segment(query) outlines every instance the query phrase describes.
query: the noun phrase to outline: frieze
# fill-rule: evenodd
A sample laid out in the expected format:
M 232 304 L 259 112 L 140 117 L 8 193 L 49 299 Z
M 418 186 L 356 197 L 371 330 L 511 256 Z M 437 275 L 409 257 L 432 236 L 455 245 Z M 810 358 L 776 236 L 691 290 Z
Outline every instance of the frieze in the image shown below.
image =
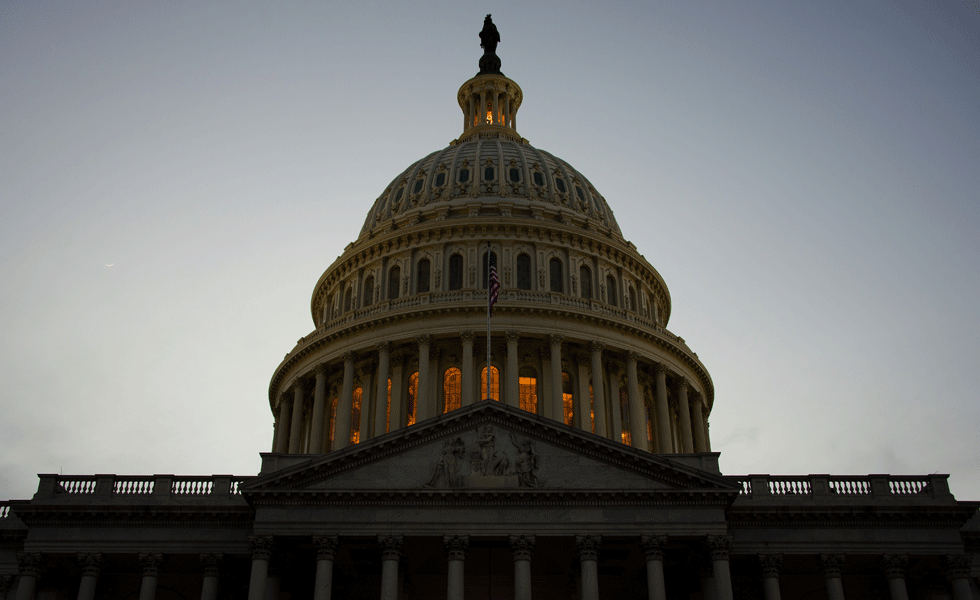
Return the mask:
M 518 437 L 510 432 L 509 439 L 513 448 L 508 451 L 497 448 L 497 441 L 493 426 L 488 424 L 480 430 L 476 440 L 470 440 L 468 445 L 461 435 L 444 442 L 441 453 L 424 488 L 536 488 L 542 485 L 538 478 L 538 457 L 532 440 Z

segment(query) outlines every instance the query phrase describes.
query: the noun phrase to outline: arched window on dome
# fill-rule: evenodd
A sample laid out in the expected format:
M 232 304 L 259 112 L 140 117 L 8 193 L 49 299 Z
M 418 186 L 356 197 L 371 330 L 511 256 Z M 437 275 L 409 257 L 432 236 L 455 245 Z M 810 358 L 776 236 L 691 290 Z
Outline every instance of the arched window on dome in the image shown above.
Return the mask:
M 388 299 L 393 300 L 399 298 L 400 276 L 400 267 L 394 266 L 389 270 L 388 285 Z
M 430 261 L 426 257 L 417 262 L 417 272 L 416 283 L 417 293 L 424 293 L 430 291 Z
M 352 407 L 351 426 L 350 443 L 355 444 L 359 443 L 360 437 L 360 428 L 362 405 L 363 390 L 360 386 L 353 389 L 352 400 Z
M 482 282 L 482 288 L 487 289 L 489 277 L 487 265 L 487 254 L 485 251 L 481 260 L 482 267 L 481 267 L 483 275 Z M 495 252 L 491 251 L 490 253 L 490 259 L 491 263 L 495 266 L 497 265 L 497 256 Z M 498 279 L 500 275 L 498 271 Z
M 612 275 L 608 275 L 606 279 L 606 286 L 607 302 L 612 305 L 618 307 L 618 297 L 616 289 L 616 280 Z
M 374 293 L 374 276 L 368 276 L 364 281 L 362 293 L 362 306 L 366 307 L 372 304 Z
M 633 285 L 629 285 L 629 293 L 630 305 L 629 309 L 634 312 L 638 312 L 637 294 Z
M 449 285 L 449 290 L 460 290 L 463 286 L 463 257 L 459 254 L 452 254 L 449 259 L 449 275 L 448 279 Z
M 623 443 L 631 446 L 630 425 L 629 398 L 627 388 L 621 386 L 619 390 L 619 407 L 621 419 L 621 438 Z
M 525 253 L 522 253 L 517 256 L 516 264 L 517 288 L 523 290 L 532 290 L 531 263 L 531 259 L 529 255 Z
M 537 375 L 534 369 L 528 367 L 524 367 L 519 370 L 519 405 L 522 410 L 533 413 L 537 413 Z
M 561 260 L 557 258 L 553 258 L 549 260 L 550 282 L 550 291 L 552 292 L 563 293 L 563 266 Z
M 444 401 L 443 413 L 446 413 L 461 408 L 461 372 L 459 368 L 455 367 L 450 367 L 444 373 L 443 389 Z
M 408 391 L 407 389 L 406 412 L 407 416 L 406 425 L 410 426 L 416 424 L 419 374 L 416 370 L 409 378 Z
M 592 282 L 591 271 L 588 267 L 584 265 L 580 267 L 580 294 L 583 299 L 592 299 L 593 295 L 592 288 Z
M 343 308 L 344 312 L 349 312 L 354 309 L 353 302 L 353 286 L 347 288 L 344 299 L 344 304 Z
M 491 365 L 491 383 L 490 388 L 491 400 L 500 401 L 499 382 L 499 372 L 496 366 Z M 481 382 L 480 397 L 484 399 L 487 392 L 487 368 L 483 367 L 481 371 Z
M 572 387 L 572 378 L 570 373 L 562 371 L 562 390 L 563 412 L 564 423 L 568 425 L 573 425 L 574 411 L 574 403 Z

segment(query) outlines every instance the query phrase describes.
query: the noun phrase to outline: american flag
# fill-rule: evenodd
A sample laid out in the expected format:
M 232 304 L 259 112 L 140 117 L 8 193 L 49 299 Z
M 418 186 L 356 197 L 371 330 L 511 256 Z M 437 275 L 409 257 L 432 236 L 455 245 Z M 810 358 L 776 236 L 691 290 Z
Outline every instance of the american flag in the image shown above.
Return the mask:
M 499 279 L 497 273 L 494 257 L 491 255 L 489 262 L 490 262 L 488 280 L 489 278 L 488 289 L 488 310 L 490 315 L 492 315 L 493 307 L 497 302 L 499 293 L 500 285 Z

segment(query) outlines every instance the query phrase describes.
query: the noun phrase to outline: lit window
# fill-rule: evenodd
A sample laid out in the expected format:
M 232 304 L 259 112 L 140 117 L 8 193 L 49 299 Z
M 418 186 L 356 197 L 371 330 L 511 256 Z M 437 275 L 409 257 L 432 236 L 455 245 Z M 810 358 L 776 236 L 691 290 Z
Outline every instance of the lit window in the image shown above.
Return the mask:
M 416 423 L 417 402 L 419 373 L 416 371 L 410 376 L 409 381 L 406 406 L 407 418 L 406 424 L 410 426 Z
M 496 366 L 491 365 L 491 378 L 490 395 L 491 399 L 498 401 L 500 400 L 499 389 L 499 372 Z M 481 372 L 481 397 L 485 398 L 487 387 L 487 370 L 485 366 Z
M 352 425 L 351 429 L 350 442 L 354 444 L 358 443 L 360 436 L 361 406 L 363 391 L 361 387 L 356 387 L 353 392 L 352 413 Z
M 461 408 L 461 370 L 455 367 L 451 367 L 444 372 L 444 412 L 449 412 Z
M 595 419 L 595 403 L 594 398 L 593 387 L 591 382 L 589 386 L 590 404 L 590 415 L 592 423 L 591 431 L 594 433 L 596 432 Z
M 564 418 L 565 425 L 573 425 L 574 408 L 573 407 L 572 381 L 570 373 L 562 372 L 562 394 Z
M 537 387 L 536 372 L 530 368 L 526 367 L 519 370 L 519 405 L 522 410 L 533 413 L 537 413 Z
M 621 435 L 623 443 L 627 445 L 631 445 L 630 427 L 629 426 L 630 421 L 628 393 L 626 387 L 620 387 L 619 394 L 619 398 L 621 421 Z

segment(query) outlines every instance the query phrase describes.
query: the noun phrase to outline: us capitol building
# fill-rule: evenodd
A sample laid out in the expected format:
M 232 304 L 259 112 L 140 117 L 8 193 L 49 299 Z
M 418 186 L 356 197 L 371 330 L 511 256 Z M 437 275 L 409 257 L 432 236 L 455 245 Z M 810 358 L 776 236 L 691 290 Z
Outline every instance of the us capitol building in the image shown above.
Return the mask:
M 392 180 L 370 208 L 360 234 L 315 283 L 310 307 L 314 327 L 274 370 L 268 393 L 276 434 L 256 476 L 90 475 L 41 474 L 33 499 L 0 502 L 0 599 L 65 599 L 434 600 L 582 600 L 885 599 L 980 599 L 980 503 L 955 500 L 945 476 L 722 475 L 707 426 L 716 395 L 708 369 L 682 338 L 666 329 L 673 309 L 667 285 L 656 269 L 623 236 L 607 201 L 580 171 L 520 137 L 516 116 L 524 99 L 520 86 L 500 72 L 496 29 L 488 17 L 483 28 L 479 74 L 462 84 L 457 95 L 464 125 L 458 139 L 409 166 Z M 487 356 L 488 261 L 500 281 Z

